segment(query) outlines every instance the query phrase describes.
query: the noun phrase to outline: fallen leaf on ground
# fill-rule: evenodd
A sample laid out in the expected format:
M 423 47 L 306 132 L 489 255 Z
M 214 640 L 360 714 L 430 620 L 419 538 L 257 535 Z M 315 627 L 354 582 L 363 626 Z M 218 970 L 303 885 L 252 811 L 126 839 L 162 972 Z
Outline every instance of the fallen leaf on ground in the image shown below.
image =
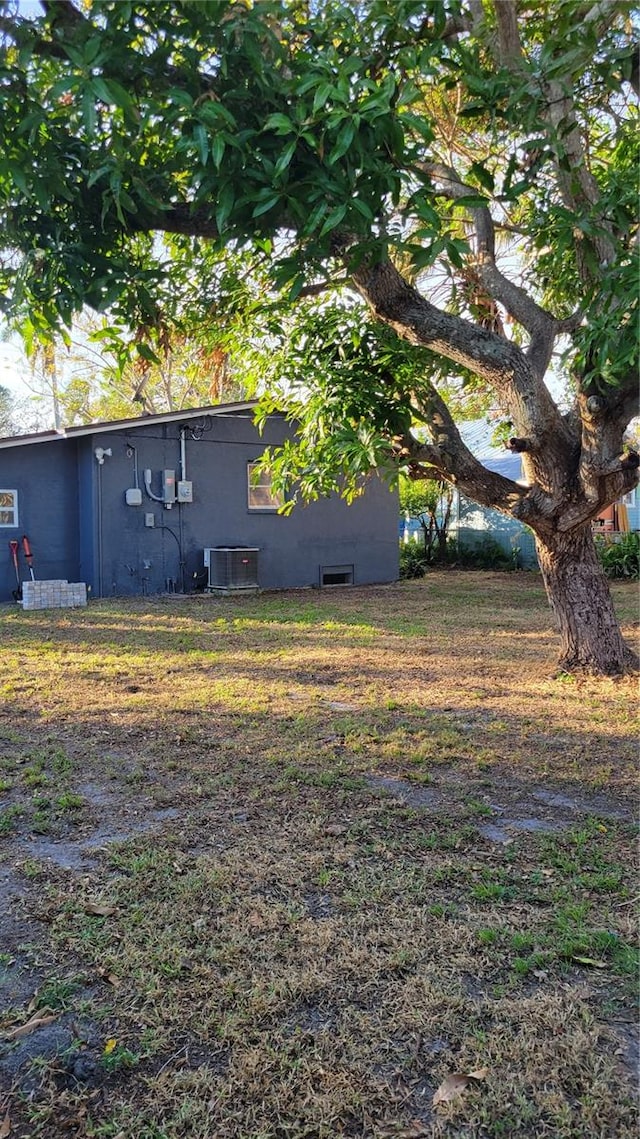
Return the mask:
M 431 1132 L 427 1130 L 426 1126 L 418 1121 L 408 1127 L 388 1129 L 384 1129 L 377 1133 L 380 1139 L 425 1139 Z
M 7 1139 L 11 1132 L 12 1127 L 8 1109 L 3 1121 L 0 1125 L 0 1139 Z
M 57 1019 L 57 1014 L 53 1013 L 50 1008 L 45 1008 L 39 1010 L 33 1014 L 27 1022 L 4 1033 L 5 1040 L 14 1040 L 22 1037 L 41 1027 L 46 1025 Z
M 113 916 L 117 915 L 118 911 L 117 907 L 114 905 L 103 903 L 87 902 L 84 907 L 84 912 L 89 915 L 96 916 Z
M 453 1073 L 445 1078 L 433 1096 L 433 1106 L 443 1103 L 451 1102 L 460 1096 L 470 1084 L 486 1079 L 488 1072 L 487 1067 L 467 1073 Z
M 335 823 L 333 824 L 328 824 L 325 828 L 325 833 L 329 835 L 335 836 L 339 836 L 348 832 L 348 827 L 344 825 Z
M 579 955 L 571 955 L 570 960 L 576 963 L 583 965 L 601 969 L 607 968 L 607 963 L 601 960 Z
M 118 976 L 104 968 L 99 967 L 97 971 L 100 977 L 115 988 L 119 987 L 121 984 L 121 980 Z

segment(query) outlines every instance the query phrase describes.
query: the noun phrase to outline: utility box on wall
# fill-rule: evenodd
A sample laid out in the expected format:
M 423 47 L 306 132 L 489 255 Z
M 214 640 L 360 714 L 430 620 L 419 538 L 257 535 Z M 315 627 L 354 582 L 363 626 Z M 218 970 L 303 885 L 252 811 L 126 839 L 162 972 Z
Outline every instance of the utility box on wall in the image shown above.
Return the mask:
M 258 559 L 259 547 L 214 547 L 204 549 L 204 564 L 208 571 L 207 590 L 224 593 L 258 591 Z

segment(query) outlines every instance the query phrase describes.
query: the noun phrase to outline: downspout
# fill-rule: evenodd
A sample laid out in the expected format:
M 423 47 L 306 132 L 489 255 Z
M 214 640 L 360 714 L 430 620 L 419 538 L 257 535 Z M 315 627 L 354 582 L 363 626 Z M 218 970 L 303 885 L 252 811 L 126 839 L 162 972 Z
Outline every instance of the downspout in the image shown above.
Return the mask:
M 180 586 L 182 595 L 186 593 L 185 563 L 183 549 L 184 551 L 184 532 L 183 505 L 178 499 L 179 542 L 180 572 Z M 183 482 L 187 479 L 186 467 L 186 427 L 182 426 L 180 429 L 180 477 Z
M 96 460 L 98 468 L 98 475 L 96 484 L 97 492 L 97 533 L 98 555 L 98 589 L 100 598 L 104 597 L 103 586 L 103 514 L 102 491 L 102 468 L 105 458 L 112 456 L 112 448 L 107 448 L 97 447 L 94 451 L 94 456 Z
M 97 468 L 97 518 L 98 572 L 98 594 L 101 599 L 103 596 L 103 529 L 102 506 L 102 464 L 98 463 Z

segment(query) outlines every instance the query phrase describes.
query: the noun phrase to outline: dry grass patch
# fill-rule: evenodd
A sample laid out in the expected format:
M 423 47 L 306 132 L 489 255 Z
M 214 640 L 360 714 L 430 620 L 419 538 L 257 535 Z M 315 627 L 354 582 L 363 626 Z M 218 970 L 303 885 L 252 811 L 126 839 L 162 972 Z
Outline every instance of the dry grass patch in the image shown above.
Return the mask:
M 554 635 L 537 576 L 445 573 L 397 586 L 222 600 L 203 597 L 101 602 L 75 613 L 3 611 L 0 728 L 0 891 L 5 902 L 1 1029 L 10 1035 L 40 1008 L 49 1022 L 0 1048 L 0 1084 L 14 1136 L 149 1139 L 311 1139 L 553 1135 L 565 1139 L 635 1135 L 633 978 L 635 689 L 631 682 L 552 679 Z M 489 1070 L 451 1104 L 432 1107 L 433 1094 L 448 1073 Z M 631 628 L 636 595 L 618 585 L 616 599 Z

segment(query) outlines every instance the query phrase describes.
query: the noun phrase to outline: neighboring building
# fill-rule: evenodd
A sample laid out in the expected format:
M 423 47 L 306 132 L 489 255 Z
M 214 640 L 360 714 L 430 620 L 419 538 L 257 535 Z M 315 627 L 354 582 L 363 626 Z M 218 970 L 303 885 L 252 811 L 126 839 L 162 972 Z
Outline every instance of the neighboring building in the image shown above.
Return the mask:
M 605 509 L 594 521 L 593 527 L 595 533 L 601 533 L 605 535 L 618 534 L 630 531 L 636 531 L 640 529 L 640 503 L 638 499 L 638 488 L 635 487 L 620 499 Z
M 501 547 L 520 567 L 531 568 L 538 566 L 533 535 L 531 531 L 515 520 L 494 509 L 482 506 L 462 495 L 456 489 L 448 532 L 449 538 L 456 541 L 461 549 L 476 549 L 489 539 Z M 515 481 L 522 480 L 522 468 L 520 456 L 491 443 L 492 428 L 483 420 L 463 424 L 460 433 L 466 445 L 485 467 Z M 399 517 L 399 539 L 405 544 L 412 540 L 421 545 L 424 539 L 424 532 L 419 520 Z
M 459 494 L 450 533 L 462 547 L 476 547 L 488 538 L 495 542 L 523 568 L 534 568 L 538 565 L 533 534 L 527 527 L 496 510 L 480 506 Z M 484 421 L 462 425 L 461 433 L 465 442 L 479 460 L 489 469 L 517 482 L 522 481 L 521 456 L 491 443 L 491 427 Z M 618 540 L 621 532 L 640 529 L 640 504 L 638 500 L 638 488 L 634 488 L 631 492 L 605 510 L 593 523 L 594 532 L 612 536 L 612 540 Z
M 62 431 L 0 439 L 0 546 L 4 535 L 4 558 L 0 553 L 0 601 L 10 601 L 16 582 L 9 543 L 28 535 L 36 578 L 87 582 L 94 597 L 192 590 L 210 584 L 251 585 L 253 573 L 261 589 L 388 582 L 398 578 L 397 497 L 374 475 L 362 496 L 349 506 L 336 495 L 294 509 L 289 516 L 280 515 L 267 478 L 258 475 L 252 465 L 267 447 L 282 443 L 293 432 L 282 416 L 271 416 L 262 435 L 253 424 L 253 404 L 245 402 L 69 428 Z M 30 577 L 20 549 L 21 579 Z M 228 552 L 205 555 L 205 550 L 220 547 Z
M 461 548 L 476 548 L 488 539 L 500 546 L 509 557 L 513 557 L 515 563 L 522 568 L 537 568 L 537 560 L 533 533 L 516 520 L 496 510 L 481 506 L 462 495 L 457 494 L 450 532 Z M 522 467 L 520 455 L 508 451 L 505 447 L 493 445 L 491 441 L 492 429 L 484 420 L 461 425 L 461 435 L 466 445 L 486 468 L 517 482 L 522 481 Z

